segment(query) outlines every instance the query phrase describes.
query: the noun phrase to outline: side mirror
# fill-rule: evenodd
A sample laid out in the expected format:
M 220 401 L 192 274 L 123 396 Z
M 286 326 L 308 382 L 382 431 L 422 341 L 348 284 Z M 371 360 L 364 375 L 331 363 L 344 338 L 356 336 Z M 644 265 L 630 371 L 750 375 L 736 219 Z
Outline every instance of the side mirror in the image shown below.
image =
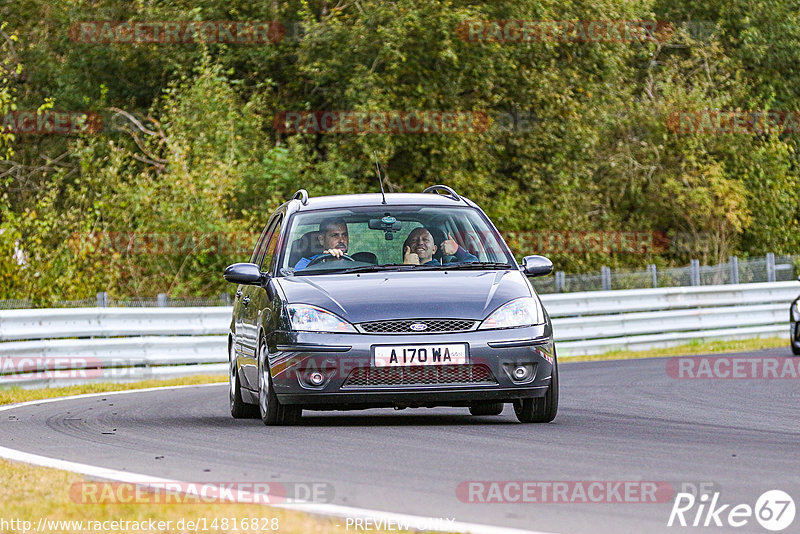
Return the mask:
M 522 269 L 525 274 L 535 277 L 550 274 L 553 270 L 553 263 L 546 257 L 538 255 L 531 255 L 523 258 L 522 265 Z
M 251 263 L 238 263 L 230 265 L 226 268 L 223 275 L 226 281 L 239 284 L 250 285 L 257 285 L 261 283 L 267 275 L 261 272 L 259 265 Z

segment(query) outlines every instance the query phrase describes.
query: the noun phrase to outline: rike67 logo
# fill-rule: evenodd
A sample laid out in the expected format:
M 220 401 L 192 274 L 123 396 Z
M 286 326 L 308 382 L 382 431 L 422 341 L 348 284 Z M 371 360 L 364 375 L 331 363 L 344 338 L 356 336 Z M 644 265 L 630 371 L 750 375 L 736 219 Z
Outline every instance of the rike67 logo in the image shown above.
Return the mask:
M 668 526 L 717 527 L 729 526 L 737 528 L 748 524 L 754 516 L 756 520 L 763 528 L 772 531 L 782 531 L 793 523 L 796 511 L 794 502 L 791 496 L 780 490 L 771 490 L 762 494 L 757 500 L 754 507 L 744 503 L 735 505 L 719 503 L 720 492 L 716 492 L 711 495 L 703 494 L 697 497 L 690 493 L 677 493 L 667 524 Z

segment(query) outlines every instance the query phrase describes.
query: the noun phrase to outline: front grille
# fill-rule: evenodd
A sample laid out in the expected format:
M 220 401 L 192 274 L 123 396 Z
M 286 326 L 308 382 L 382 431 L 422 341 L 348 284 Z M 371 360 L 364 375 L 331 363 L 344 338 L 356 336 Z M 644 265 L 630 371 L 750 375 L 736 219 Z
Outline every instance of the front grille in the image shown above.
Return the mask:
M 397 367 L 367 367 L 357 368 L 352 371 L 344 382 L 343 387 L 369 387 L 468 384 L 496 384 L 497 382 L 491 371 L 485 364 L 470 365 L 419 366 Z
M 406 320 L 394 320 L 378 321 L 361 323 L 358 325 L 362 332 L 372 334 L 402 334 L 413 333 L 417 334 L 432 333 L 445 333 L 471 331 L 476 325 L 477 321 L 472 320 L 452 319 L 408 319 Z M 411 329 L 412 325 L 424 325 L 425 329 L 421 330 L 417 329 Z

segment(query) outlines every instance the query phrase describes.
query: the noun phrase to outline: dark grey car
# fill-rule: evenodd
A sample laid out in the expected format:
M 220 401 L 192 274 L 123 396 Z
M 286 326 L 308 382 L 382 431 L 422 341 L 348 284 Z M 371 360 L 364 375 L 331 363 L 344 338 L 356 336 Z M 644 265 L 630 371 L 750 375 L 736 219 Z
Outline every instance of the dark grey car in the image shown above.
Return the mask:
M 238 283 L 229 338 L 231 414 L 236 418 L 261 417 L 266 425 L 298 422 L 303 410 L 343 410 L 384 407 L 464 406 L 475 415 L 498 415 L 506 403 L 512 403 L 520 422 L 551 422 L 557 414 L 558 374 L 551 322 L 527 277 L 551 273 L 553 263 L 540 256 L 527 256 L 520 267 L 490 220 L 477 205 L 444 186 L 435 186 L 420 194 L 368 194 L 309 198 L 303 189 L 271 215 L 248 263 L 231 264 L 224 273 L 227 281 Z

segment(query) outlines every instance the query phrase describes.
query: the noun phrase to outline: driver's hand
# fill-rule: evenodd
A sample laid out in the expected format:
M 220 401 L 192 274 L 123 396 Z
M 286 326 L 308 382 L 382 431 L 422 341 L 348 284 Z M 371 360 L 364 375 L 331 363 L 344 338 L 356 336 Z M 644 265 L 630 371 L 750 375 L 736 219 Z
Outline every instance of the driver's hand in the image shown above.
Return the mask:
M 334 248 L 324 251 L 324 254 L 329 254 L 335 258 L 341 258 L 344 254 L 344 253 L 341 249 L 337 248 Z
M 410 246 L 406 246 L 403 261 L 404 264 L 419 265 L 420 262 L 418 254 L 411 252 Z

